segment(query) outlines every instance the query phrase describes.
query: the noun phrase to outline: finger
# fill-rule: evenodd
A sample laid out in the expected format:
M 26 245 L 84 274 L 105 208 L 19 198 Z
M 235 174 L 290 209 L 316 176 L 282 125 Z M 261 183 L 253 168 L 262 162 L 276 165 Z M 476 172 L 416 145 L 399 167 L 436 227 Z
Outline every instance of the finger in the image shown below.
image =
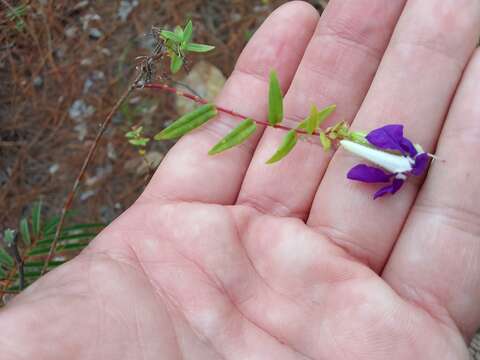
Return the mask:
M 309 114 L 311 105 L 315 104 L 320 108 L 333 103 L 337 104 L 337 113 L 335 119 L 352 119 L 357 111 L 376 71 L 394 26 L 401 11 L 404 1 L 376 0 L 335 0 L 330 2 L 322 16 L 285 99 L 285 111 L 286 119 L 294 127 Z M 306 219 L 312 200 L 330 157 L 326 155 L 321 147 L 316 142 L 299 142 L 291 154 L 276 165 L 265 165 L 266 160 L 273 154 L 281 142 L 285 132 L 281 130 L 267 129 L 264 134 L 252 160 L 239 196 L 238 203 L 250 205 L 266 213 L 284 216 L 292 216 Z
M 318 20 L 318 15 L 315 9 L 306 3 L 292 2 L 279 8 L 270 16 L 256 33 L 241 55 L 233 72 L 216 102 L 220 106 L 230 109 L 249 117 L 263 120 L 266 116 L 268 89 L 268 75 L 271 68 L 277 69 L 283 89 L 286 91 L 295 72 Z M 222 114 L 200 129 L 182 138 L 170 151 L 160 166 L 143 195 L 186 201 L 200 201 L 223 204 L 230 204 L 234 202 L 244 175 L 259 137 L 263 129 L 258 130 L 255 136 L 241 146 L 216 156 L 208 156 L 208 150 L 213 146 L 234 127 L 238 124 L 239 120 Z
M 467 338 L 471 336 L 480 324 L 480 276 L 480 207 L 480 168 L 478 164 L 478 155 L 480 151 L 480 104 L 477 99 L 480 89 L 480 51 L 477 50 L 465 74 L 440 137 L 436 153 L 442 160 L 433 164 L 423 187 L 385 269 L 383 276 L 400 295 L 423 307 L 435 317 L 443 319 L 452 318 Z
M 428 151 L 432 151 L 450 102 L 463 70 L 475 46 L 478 37 L 480 21 L 480 3 L 476 0 L 451 0 L 439 2 L 434 0 L 409 0 L 407 4 L 364 103 L 352 125 L 354 129 L 368 131 L 388 123 L 404 123 L 407 136 L 415 143 L 419 143 Z M 352 183 L 345 178 L 348 170 L 361 161 L 342 150 L 337 152 L 332 160 L 319 188 L 311 211 L 308 223 L 378 271 L 382 268 L 399 233 L 418 190 L 419 182 L 410 181 L 393 197 L 373 201 L 371 197 L 376 188 L 366 184 Z

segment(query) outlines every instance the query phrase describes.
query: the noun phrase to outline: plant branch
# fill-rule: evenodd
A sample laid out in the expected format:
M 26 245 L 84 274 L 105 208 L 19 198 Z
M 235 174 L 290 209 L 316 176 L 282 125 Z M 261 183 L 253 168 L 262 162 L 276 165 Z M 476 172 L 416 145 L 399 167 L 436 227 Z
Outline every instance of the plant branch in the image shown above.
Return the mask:
M 209 103 L 209 101 L 193 94 L 181 91 L 175 88 L 163 83 L 151 83 L 143 85 L 144 88 L 160 90 L 182 97 L 186 98 L 199 104 L 205 104 Z M 241 114 L 231 110 L 215 105 L 215 106 L 218 111 L 237 118 L 245 119 L 248 117 Z M 294 129 L 284 125 L 278 124 L 274 126 L 270 125 L 268 121 L 253 119 L 252 120 L 256 123 L 260 125 L 272 127 L 289 131 Z M 295 131 L 300 134 L 307 135 L 309 134 L 306 131 L 296 128 Z M 311 135 L 319 135 L 319 132 L 315 132 Z
M 78 174 L 71 190 L 68 195 L 62 210 L 59 222 L 57 226 L 55 236 L 53 242 L 51 243 L 49 252 L 45 260 L 43 268 L 41 272 L 42 276 L 47 271 L 49 263 L 54 256 L 56 247 L 64 224 L 67 211 L 69 210 L 73 202 L 74 198 L 82 179 L 91 160 L 105 131 L 108 127 L 114 115 L 120 107 L 133 91 L 139 87 L 139 83 L 144 75 L 145 74 L 140 70 L 136 77 L 115 104 L 102 123 L 93 143 L 89 149 L 88 153 Z

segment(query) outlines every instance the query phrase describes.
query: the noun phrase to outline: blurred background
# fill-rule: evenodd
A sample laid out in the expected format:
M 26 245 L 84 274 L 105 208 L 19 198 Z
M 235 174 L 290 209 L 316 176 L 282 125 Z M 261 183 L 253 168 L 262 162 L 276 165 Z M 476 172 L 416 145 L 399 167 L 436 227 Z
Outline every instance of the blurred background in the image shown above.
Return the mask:
M 149 54 L 154 38 L 149 35 L 152 26 L 172 28 L 191 18 L 194 24 L 194 41 L 214 45 L 216 50 L 201 56 L 190 56 L 191 63 L 198 65 L 187 80 L 183 71 L 174 79 L 187 83 L 201 95 L 210 98 L 219 90 L 232 70 L 238 56 L 248 40 L 263 21 L 274 9 L 286 1 L 230 0 L 162 0 L 82 1 L 54 0 L 22 1 L 0 0 L 0 230 L 6 227 L 17 228 L 19 218 L 30 212 L 33 202 L 43 199 L 43 215 L 59 213 L 101 122 L 132 79 L 136 63 L 136 57 Z M 108 223 L 129 206 L 141 192 L 152 171 L 172 144 L 152 142 L 147 148 L 146 156 L 149 166 L 123 136 L 134 125 L 142 123 L 146 135 L 153 135 L 188 105 L 172 96 L 156 91 L 142 91 L 135 94 L 120 109 L 102 140 L 77 195 L 74 205 L 77 221 L 99 221 Z M 321 12 L 327 0 L 312 0 L 312 4 Z

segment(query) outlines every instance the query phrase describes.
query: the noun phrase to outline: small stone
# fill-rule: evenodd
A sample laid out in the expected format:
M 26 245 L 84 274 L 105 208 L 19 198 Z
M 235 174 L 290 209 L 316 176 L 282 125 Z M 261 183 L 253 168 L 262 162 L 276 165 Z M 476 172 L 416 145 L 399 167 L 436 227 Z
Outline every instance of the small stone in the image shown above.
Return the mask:
M 95 170 L 95 175 L 91 177 L 88 177 L 85 181 L 85 185 L 89 187 L 91 187 L 95 185 L 100 181 L 103 179 L 112 172 L 113 168 L 111 164 L 107 163 L 105 166 L 97 167 Z
M 80 1 L 72 8 L 72 12 L 73 12 L 79 11 L 84 9 L 89 6 L 89 1 L 87 0 L 82 0 L 84 1 Z
M 71 39 L 76 37 L 79 29 L 78 28 L 78 27 L 74 25 L 72 26 L 68 26 L 64 31 L 64 33 L 66 37 Z
M 87 78 L 84 83 L 83 90 L 83 94 L 87 94 L 93 86 L 94 84 L 93 80 L 92 80 L 89 78 Z
M 87 14 L 81 17 L 82 26 L 83 30 L 87 30 L 89 28 L 90 24 L 90 22 L 98 22 L 102 19 L 101 18 L 98 14 L 92 13 L 94 14 Z
M 96 40 L 102 37 L 103 36 L 103 32 L 97 28 L 90 28 L 89 31 L 89 37 L 92 39 Z
M 145 157 L 138 167 L 136 171 L 137 174 L 141 176 L 146 174 L 151 170 L 153 170 L 157 168 L 161 162 L 164 156 L 163 154 L 157 151 L 151 151 L 145 155 Z
M 54 175 L 58 171 L 60 167 L 58 163 L 56 163 L 51 165 L 50 165 L 48 169 L 49 173 L 52 175 Z
M 80 99 L 78 99 L 74 101 L 69 110 L 69 115 L 71 119 L 77 122 L 78 122 L 87 118 L 94 114 L 96 110 L 93 106 L 87 104 L 84 100 Z
M 40 76 L 36 76 L 33 81 L 33 85 L 37 88 L 41 88 L 43 85 L 43 78 Z
M 81 193 L 79 198 L 81 202 L 84 202 L 96 194 L 96 191 L 94 190 L 88 190 L 82 193 Z
M 87 125 L 85 122 L 81 122 L 74 126 L 74 130 L 78 133 L 78 136 L 77 137 L 79 141 L 83 141 L 85 138 L 87 134 L 88 130 Z
M 105 80 L 105 75 L 103 71 L 98 70 L 94 70 L 92 73 L 92 79 L 96 81 L 101 81 Z
M 80 65 L 83 66 L 88 66 L 92 65 L 93 61 L 91 60 L 93 59 L 87 58 L 80 60 Z
M 119 17 L 122 22 L 126 22 L 127 19 L 130 14 L 139 4 L 138 0 L 122 0 L 119 7 L 117 12 L 117 16 Z
M 110 141 L 107 145 L 107 155 L 109 159 L 113 161 L 117 160 L 118 157 L 114 146 Z
M 194 65 L 192 69 L 186 77 L 179 82 L 187 85 L 203 98 L 209 101 L 213 101 L 219 93 L 225 83 L 226 79 L 225 77 L 219 69 L 206 61 L 201 61 Z M 181 97 L 177 97 L 176 102 L 177 110 L 179 114 L 184 114 L 190 112 L 196 107 L 195 103 L 186 99 Z M 190 92 L 187 88 L 185 91 Z
M 111 56 L 112 53 L 111 52 L 108 48 L 103 48 L 100 50 L 103 55 L 108 57 Z

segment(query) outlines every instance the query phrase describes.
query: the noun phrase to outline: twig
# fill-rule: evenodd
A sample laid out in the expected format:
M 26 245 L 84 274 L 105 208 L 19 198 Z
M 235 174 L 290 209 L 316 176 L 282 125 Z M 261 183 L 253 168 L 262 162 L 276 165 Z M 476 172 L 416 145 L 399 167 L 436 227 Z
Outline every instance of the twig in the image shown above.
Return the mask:
M 198 96 L 193 94 L 181 91 L 176 88 L 167 85 L 163 83 L 150 83 L 145 85 L 142 87 L 152 89 L 161 90 L 186 98 L 195 102 L 199 104 L 205 104 L 209 103 L 209 101 Z M 259 120 L 251 118 L 254 122 L 260 125 L 272 127 L 289 131 L 294 129 L 287 126 L 279 124 L 272 126 L 265 120 Z M 243 119 L 248 117 L 241 114 L 231 110 L 215 105 L 216 109 L 220 112 L 224 113 L 231 116 Z M 296 128 L 295 131 L 300 134 L 308 135 L 308 133 L 304 130 Z M 319 135 L 319 132 L 315 132 L 311 135 Z
M 15 236 L 13 241 L 11 245 L 12 246 L 12 250 L 16 264 L 17 264 L 17 269 L 19 276 L 19 286 L 20 290 L 23 290 L 25 286 L 24 264 L 24 261 L 21 256 L 18 247 L 18 234 L 19 233 L 15 232 Z
M 140 81 L 145 74 L 140 70 L 135 79 L 121 96 L 103 121 L 93 143 L 90 148 L 71 190 L 68 195 L 62 210 L 59 222 L 56 231 L 54 239 L 50 246 L 50 249 L 41 272 L 42 276 L 47 271 L 49 263 L 55 254 L 55 249 L 59 239 L 64 223 L 67 211 L 70 209 L 81 181 L 92 158 L 98 146 L 99 142 L 105 131 L 108 127 L 114 115 L 123 103 L 135 89 L 137 89 Z

